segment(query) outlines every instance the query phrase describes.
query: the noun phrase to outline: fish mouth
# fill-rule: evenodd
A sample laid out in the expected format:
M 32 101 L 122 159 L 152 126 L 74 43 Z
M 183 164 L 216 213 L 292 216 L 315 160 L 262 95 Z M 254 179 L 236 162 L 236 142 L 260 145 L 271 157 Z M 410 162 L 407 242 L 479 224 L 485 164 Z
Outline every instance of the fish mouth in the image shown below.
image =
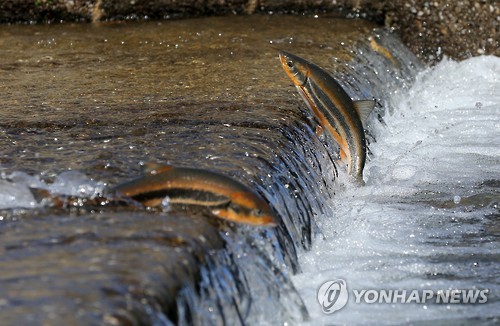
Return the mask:
M 278 55 L 279 55 L 280 60 L 282 63 L 286 63 L 286 61 L 287 53 L 283 51 L 279 51 Z
M 283 66 L 287 66 L 287 62 L 291 60 L 288 60 L 288 56 L 285 52 L 281 51 L 279 53 L 279 57 L 281 62 Z

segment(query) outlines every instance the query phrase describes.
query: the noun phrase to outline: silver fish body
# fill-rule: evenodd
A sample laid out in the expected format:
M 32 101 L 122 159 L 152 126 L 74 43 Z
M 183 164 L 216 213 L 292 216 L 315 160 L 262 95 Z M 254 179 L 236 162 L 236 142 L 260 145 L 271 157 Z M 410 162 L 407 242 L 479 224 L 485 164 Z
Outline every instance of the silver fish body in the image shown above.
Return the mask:
M 368 114 L 375 104 L 372 100 L 354 102 L 340 85 L 330 74 L 318 66 L 297 56 L 280 50 L 279 55 L 283 68 L 296 87 L 299 93 L 318 119 L 320 124 L 335 140 L 339 144 L 341 160 L 346 160 L 348 167 L 348 173 L 358 182 L 363 183 L 363 171 L 366 159 L 366 140 L 362 121 Z

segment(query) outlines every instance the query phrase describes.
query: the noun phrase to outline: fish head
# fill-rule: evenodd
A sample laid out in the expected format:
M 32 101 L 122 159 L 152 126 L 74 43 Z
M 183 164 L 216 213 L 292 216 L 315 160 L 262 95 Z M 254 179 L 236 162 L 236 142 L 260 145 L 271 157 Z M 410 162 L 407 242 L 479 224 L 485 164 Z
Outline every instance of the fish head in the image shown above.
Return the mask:
M 282 66 L 288 76 L 292 81 L 294 85 L 299 87 L 304 86 L 308 79 L 310 75 L 309 63 L 305 60 L 297 56 L 290 53 L 284 51 L 280 51 L 279 56 Z
M 235 222 L 257 226 L 277 226 L 277 218 L 267 203 L 256 195 L 248 192 L 238 192 L 231 195 L 231 202 L 223 207 L 216 208 L 212 209 L 212 213 L 220 218 Z

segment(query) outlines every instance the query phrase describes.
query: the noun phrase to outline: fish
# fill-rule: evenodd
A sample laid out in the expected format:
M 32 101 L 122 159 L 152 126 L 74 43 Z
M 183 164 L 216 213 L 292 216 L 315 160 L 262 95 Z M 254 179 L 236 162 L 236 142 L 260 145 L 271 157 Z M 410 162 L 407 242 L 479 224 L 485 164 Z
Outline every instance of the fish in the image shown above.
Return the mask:
M 390 51 L 386 48 L 382 46 L 378 43 L 377 42 L 373 36 L 371 36 L 367 39 L 370 41 L 370 47 L 375 51 L 382 55 L 390 61 L 393 65 L 395 67 L 399 69 L 401 68 L 401 66 L 400 62 L 396 60 Z
M 186 167 L 177 167 L 153 163 L 147 165 L 143 176 L 116 186 L 112 188 L 111 192 L 119 196 L 125 196 L 147 207 L 160 207 L 167 196 L 168 204 L 192 205 L 208 207 L 213 215 L 229 221 L 257 226 L 277 226 L 277 218 L 268 203 L 246 186 L 231 178 L 221 174 L 201 169 Z
M 366 159 L 366 144 L 365 133 L 363 124 L 374 107 L 376 101 L 370 100 L 353 101 L 341 86 L 327 71 L 308 61 L 285 51 L 279 51 L 279 56 L 283 69 L 296 87 L 298 92 L 317 118 L 322 129 L 329 133 L 338 144 L 339 148 L 340 162 L 347 162 L 348 173 L 358 184 L 363 184 L 363 171 Z

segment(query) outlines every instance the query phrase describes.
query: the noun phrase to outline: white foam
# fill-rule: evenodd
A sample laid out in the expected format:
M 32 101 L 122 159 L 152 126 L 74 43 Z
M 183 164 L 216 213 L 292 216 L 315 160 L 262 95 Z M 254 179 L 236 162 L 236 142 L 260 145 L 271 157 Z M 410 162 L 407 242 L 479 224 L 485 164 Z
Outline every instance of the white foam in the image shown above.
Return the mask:
M 407 92 L 397 93 L 386 102 L 395 104 L 394 114 L 384 117 L 387 127 L 377 125 L 374 131 L 377 141 L 369 146 L 374 155 L 366 164 L 365 172 L 366 186 L 361 188 L 350 187 L 337 193 L 332 203 L 335 216 L 323 216 L 319 222 L 326 239 L 316 239 L 312 251 L 300 254 L 300 262 L 304 272 L 292 278 L 312 316 L 311 325 L 377 323 L 399 323 L 403 322 L 495 316 L 495 309 L 490 305 L 356 304 L 350 301 L 347 306 L 331 315 L 323 315 L 316 298 L 316 291 L 324 281 L 344 278 L 353 289 L 446 289 L 456 287 L 469 288 L 487 286 L 499 288 L 498 284 L 483 284 L 469 275 L 482 272 L 494 274 L 494 270 L 472 270 L 467 258 L 462 262 L 457 256 L 480 255 L 487 256 L 500 252 L 496 243 L 477 246 L 465 243 L 468 234 L 473 237 L 483 229 L 485 215 L 493 211 L 493 207 L 469 209 L 461 208 L 450 209 L 435 207 L 424 201 L 435 198 L 457 204 L 466 197 L 477 193 L 474 187 L 486 180 L 498 180 L 500 175 L 500 57 L 484 56 L 460 62 L 445 60 L 437 66 L 422 73 Z
M 54 181 L 49 188 L 52 193 L 83 197 L 94 197 L 99 194 L 103 192 L 104 184 L 101 182 L 97 182 L 89 178 L 81 172 L 77 171 L 65 171 L 57 176 Z
M 29 188 L 21 184 L 17 184 L 6 180 L 0 180 L 0 209 L 13 208 L 33 208 L 37 207 L 37 203 L 35 199 L 29 189 Z
M 47 190 L 50 193 L 56 195 L 73 196 L 91 198 L 103 193 L 105 184 L 102 182 L 98 182 L 88 177 L 80 171 L 65 171 L 56 176 L 53 183 L 47 183 L 38 176 L 33 176 L 21 171 L 15 171 L 10 174 L 2 176 L 4 180 L 0 179 L 0 209 L 19 208 L 35 208 L 42 205 L 35 200 L 30 188 Z

